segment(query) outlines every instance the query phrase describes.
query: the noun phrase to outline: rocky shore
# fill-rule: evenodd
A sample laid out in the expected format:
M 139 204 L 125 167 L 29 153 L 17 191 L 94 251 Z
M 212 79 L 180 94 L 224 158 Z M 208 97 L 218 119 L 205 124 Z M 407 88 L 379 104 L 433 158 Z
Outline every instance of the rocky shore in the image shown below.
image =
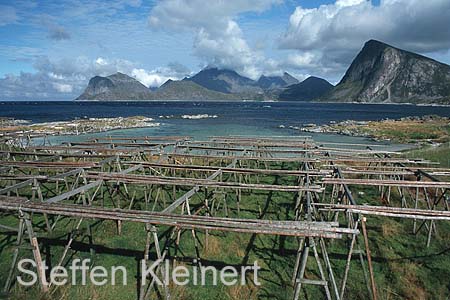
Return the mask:
M 156 127 L 161 124 L 157 122 L 153 122 L 154 119 L 141 116 L 135 116 L 131 117 L 103 118 L 85 118 L 68 121 L 63 121 L 39 123 L 32 124 L 28 121 L 24 120 L 17 120 L 9 118 L 3 118 L 0 123 L 0 136 L 29 135 L 33 136 L 44 135 L 77 135 L 89 133 L 103 132 L 120 129 L 152 127 Z
M 392 141 L 404 143 L 442 143 L 450 141 L 450 118 L 431 115 L 419 117 L 407 117 L 395 120 L 391 119 L 385 119 L 378 121 L 365 121 L 347 120 L 339 122 L 332 121 L 327 124 L 320 125 L 312 124 L 304 124 L 300 126 L 289 126 L 288 128 L 304 132 L 338 134 L 350 136 L 371 138 L 376 141 Z M 280 128 L 287 128 L 283 125 L 280 125 Z

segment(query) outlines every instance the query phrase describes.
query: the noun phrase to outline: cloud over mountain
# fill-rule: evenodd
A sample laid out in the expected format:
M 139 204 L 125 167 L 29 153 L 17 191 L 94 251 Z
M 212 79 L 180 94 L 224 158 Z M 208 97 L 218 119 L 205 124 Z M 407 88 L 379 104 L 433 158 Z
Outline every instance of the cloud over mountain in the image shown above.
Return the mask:
M 141 82 L 143 84 L 148 87 L 159 87 L 169 79 L 174 80 L 178 80 L 183 78 L 191 73 L 189 69 L 183 65 L 179 63 L 174 62 L 169 64 L 165 67 L 161 67 L 150 71 L 140 68 L 135 68 L 131 71 L 130 75 Z
M 272 0 L 229 0 L 225 1 L 181 0 L 148 1 L 136 0 L 72 0 L 68 1 L 11 1 L 0 4 L 0 99 L 14 99 L 14 90 L 21 99 L 26 93 L 31 100 L 35 91 L 40 98 L 70 99 L 94 75 L 107 75 L 119 71 L 135 77 L 149 87 L 157 86 L 169 79 L 179 79 L 209 65 L 232 70 L 256 80 L 261 75 L 281 75 L 285 70 L 301 79 L 313 75 L 326 78 L 335 83 L 340 80 L 346 68 L 367 40 L 376 39 L 422 54 L 446 63 L 450 63 L 450 0 L 326 0 L 308 1 Z M 179 61 L 190 68 L 171 65 L 171 61 Z
M 235 19 L 239 14 L 251 12 L 262 12 L 268 9 L 273 5 L 281 3 L 279 0 L 212 1 L 190 0 L 171 0 L 160 2 L 153 8 L 149 17 L 149 22 L 150 26 L 157 29 L 173 30 L 190 30 L 195 32 L 195 37 L 193 43 L 193 50 L 194 54 L 204 60 L 207 64 L 219 67 L 233 69 L 243 74 L 252 78 L 257 78 L 261 73 L 265 63 L 263 55 L 258 51 L 251 48 L 245 39 L 242 31 Z
M 165 67 L 161 67 L 153 70 L 147 70 L 139 68 L 137 64 L 123 59 L 110 59 L 99 57 L 93 60 L 85 57 L 79 57 L 72 59 L 51 60 L 45 56 L 41 56 L 36 59 L 34 63 L 34 67 L 37 71 L 36 73 L 22 72 L 18 75 L 12 74 L 8 74 L 0 79 L 0 100 L 41 100 L 72 99 L 83 90 L 89 78 L 97 75 L 104 76 L 118 72 L 129 74 L 144 84 L 149 87 L 159 86 L 168 79 L 180 79 L 189 74 L 190 72 L 186 67 L 178 63 L 172 63 Z
M 365 41 L 373 38 L 397 45 L 406 49 L 423 53 L 428 53 L 450 49 L 450 0 L 432 0 L 428 1 L 416 0 L 381 0 L 380 5 L 374 5 L 371 1 L 361 0 L 338 0 L 334 4 L 322 5 L 316 8 L 305 8 L 298 6 L 290 17 L 288 28 L 280 39 L 280 48 L 298 50 L 297 54 L 291 56 L 292 63 L 310 70 L 319 69 L 329 72 L 340 72 L 351 60 Z

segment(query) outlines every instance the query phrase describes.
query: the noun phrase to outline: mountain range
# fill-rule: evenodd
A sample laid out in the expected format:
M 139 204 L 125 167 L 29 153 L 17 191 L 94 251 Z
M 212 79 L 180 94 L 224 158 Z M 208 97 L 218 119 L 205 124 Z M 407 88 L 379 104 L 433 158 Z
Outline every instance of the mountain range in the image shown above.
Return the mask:
M 353 102 L 370 103 L 425 103 L 450 104 L 450 66 L 411 52 L 399 49 L 379 41 L 371 40 L 366 43 L 353 61 L 340 82 L 335 87 L 324 79 L 312 76 L 301 82 L 286 72 L 279 76 L 267 76 L 263 75 L 256 81 L 239 74 L 233 70 L 208 67 L 194 75 L 180 80 L 169 80 L 159 87 L 150 89 L 135 79 L 127 75 L 119 73 L 104 77 L 98 76 L 91 78 L 86 89 L 76 100 L 270 100 L 303 101 Z
M 76 100 L 270 100 L 279 99 L 280 94 L 285 91 L 295 87 L 300 84 L 297 79 L 285 72 L 282 76 L 262 76 L 256 81 L 243 76 L 232 70 L 213 68 L 206 68 L 191 77 L 187 77 L 181 80 L 168 80 L 158 88 L 154 89 L 147 88 L 137 80 L 123 73 L 117 73 L 106 77 L 96 76 L 90 79 L 89 83 L 86 89 Z M 301 99 L 307 101 L 312 100 L 317 96 L 323 95 L 328 89 L 319 90 L 315 91 L 314 97 L 305 95 Z M 304 81 L 303 85 L 313 84 L 319 78 L 312 77 Z

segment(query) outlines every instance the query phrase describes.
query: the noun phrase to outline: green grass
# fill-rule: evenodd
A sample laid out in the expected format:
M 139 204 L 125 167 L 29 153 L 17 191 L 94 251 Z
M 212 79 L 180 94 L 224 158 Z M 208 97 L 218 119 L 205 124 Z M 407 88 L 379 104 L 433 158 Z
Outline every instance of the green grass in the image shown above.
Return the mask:
M 436 116 L 428 116 L 421 119 L 388 120 L 376 121 L 371 121 L 366 124 L 356 124 L 338 123 L 329 126 L 340 131 L 349 132 L 356 135 L 370 136 L 377 139 L 390 140 L 402 143 L 426 143 L 430 141 L 434 142 L 443 143 L 450 141 L 450 128 L 449 119 Z
M 405 156 L 409 158 L 422 158 L 430 160 L 434 162 L 438 162 L 440 165 L 440 167 L 450 167 L 450 143 L 445 143 L 438 146 L 426 146 L 419 149 L 409 151 L 405 153 Z
M 438 222 L 438 235 L 433 237 L 430 249 L 426 247 L 426 233 L 422 230 L 417 236 L 412 233 L 412 220 L 392 219 L 369 216 L 367 225 L 378 291 L 381 299 L 446 299 L 450 293 L 450 249 L 450 223 Z M 205 232 L 198 229 L 197 233 L 200 244 L 200 254 L 204 265 L 240 265 L 247 262 L 251 265 L 255 259 L 262 267 L 261 276 L 262 286 L 258 287 L 251 284 L 241 287 L 214 286 L 210 284 L 204 287 L 189 285 L 185 287 L 171 287 L 172 299 L 218 299 L 222 300 L 241 299 L 291 299 L 293 291 L 291 281 L 297 246 L 297 238 L 233 233 L 209 232 L 209 247 L 205 247 Z M 127 286 L 79 287 L 66 286 L 54 289 L 51 295 L 40 295 L 38 288 L 27 289 L 14 285 L 11 299 L 89 299 L 136 299 L 136 281 L 138 261 L 142 256 L 146 236 L 144 224 L 123 223 L 122 235 L 117 235 L 115 222 L 106 221 L 94 225 L 94 243 L 97 247 L 93 258 L 95 263 L 109 268 L 114 265 L 123 265 L 128 269 Z M 227 199 L 229 217 L 256 218 L 262 213 L 264 219 L 279 220 L 292 220 L 294 216 L 293 207 L 294 195 L 290 193 L 257 191 L 251 193 L 246 191 L 242 192 L 241 211 L 238 216 L 235 193 L 229 191 Z M 364 280 L 362 268 L 356 256 L 352 260 L 345 299 L 368 299 L 369 295 Z M 62 219 L 53 234 L 46 239 L 40 239 L 42 245 L 50 244 L 50 254 L 54 265 L 62 252 L 66 231 L 75 224 L 68 219 Z M 328 242 L 328 252 L 339 284 L 345 265 L 348 243 L 348 238 Z M 180 250 L 177 256 L 178 262 L 192 268 L 192 262 L 196 255 L 191 231 L 187 230 L 181 236 Z M 0 240 L 9 239 L 0 250 L 0 285 L 4 282 L 8 269 L 15 239 L 14 235 L 0 235 Z M 351 188 L 357 202 L 381 205 L 379 191 L 374 188 Z M 437 160 L 448 159 L 449 147 L 440 149 L 423 149 L 409 154 Z M 295 184 L 295 177 L 266 176 L 259 179 L 260 183 L 275 184 Z M 74 258 L 90 258 L 87 239 L 74 245 Z M 323 289 L 308 286 L 301 299 L 324 299 Z M 312 256 L 310 256 L 306 275 L 310 279 L 318 279 L 318 273 Z M 12 216 L 1 218 L 2 224 L 18 224 Z M 201 198 L 193 197 L 190 204 L 193 209 L 201 204 Z M 33 222 L 42 226 L 42 218 L 35 214 Z M 294 165 L 273 165 L 277 168 L 294 169 Z M 392 201 L 398 204 L 399 195 L 393 190 Z M 133 209 L 144 208 L 145 204 L 140 200 Z M 218 216 L 225 216 L 223 204 L 217 212 Z M 142 199 L 142 187 L 136 189 L 138 199 Z M 177 191 L 177 196 L 182 195 L 188 188 Z M 342 225 L 346 223 L 342 213 L 339 219 Z M 175 248 L 170 247 L 170 255 L 174 258 Z M 156 209 L 162 209 L 164 201 L 160 201 Z M 169 228 L 160 227 L 158 233 L 162 233 Z M 155 257 L 155 249 L 151 248 L 151 257 Z M 23 250 L 23 255 L 29 257 L 30 253 Z M 171 195 L 172 189 L 167 187 L 167 193 Z M 112 207 L 112 203 L 107 199 L 107 205 Z M 85 228 L 88 223 L 84 223 L 81 233 Z M 46 235 L 42 229 L 39 234 Z M 257 180 L 252 176 L 252 183 Z M 92 224 L 93 220 L 85 220 Z

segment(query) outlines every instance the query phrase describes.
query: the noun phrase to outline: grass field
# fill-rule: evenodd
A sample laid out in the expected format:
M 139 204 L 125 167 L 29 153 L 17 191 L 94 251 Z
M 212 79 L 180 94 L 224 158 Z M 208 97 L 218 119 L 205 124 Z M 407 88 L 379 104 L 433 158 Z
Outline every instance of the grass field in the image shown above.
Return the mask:
M 449 118 L 434 116 L 426 116 L 422 117 L 408 118 L 397 120 L 387 120 L 362 122 L 341 122 L 336 124 L 328 125 L 328 127 L 337 131 L 358 136 L 368 136 L 380 140 L 388 140 L 403 143 L 416 143 L 425 144 L 430 142 L 439 143 L 445 143 L 450 141 L 450 122 Z
M 422 230 L 417 235 L 412 233 L 412 220 L 393 219 L 369 216 L 367 224 L 377 286 L 380 299 L 448 299 L 450 292 L 450 223 L 441 222 L 437 223 L 437 235 L 433 237 L 430 248 L 426 247 L 426 231 Z M 221 300 L 240 299 L 291 299 L 293 292 L 291 281 L 298 244 L 297 238 L 233 233 L 210 232 L 207 245 L 204 231 L 197 231 L 202 263 L 220 268 L 226 265 L 240 266 L 250 264 L 257 260 L 262 269 L 260 278 L 263 285 L 256 286 L 250 282 L 246 286 L 213 286 L 210 279 L 206 286 L 195 286 L 191 284 L 183 287 L 170 286 L 172 299 L 188 300 L 195 299 L 217 299 Z M 121 235 L 117 235 L 116 223 L 108 221 L 99 223 L 92 220 L 85 220 L 79 232 L 80 236 L 72 246 L 71 258 L 92 258 L 95 264 L 108 268 L 119 265 L 127 268 L 127 285 L 83 286 L 65 286 L 52 289 L 49 294 L 42 295 L 37 287 L 25 288 L 15 284 L 9 299 L 136 299 L 139 261 L 143 256 L 146 235 L 143 224 L 124 223 Z M 256 192 L 243 191 L 239 216 L 235 196 L 232 192 L 227 195 L 228 217 L 261 218 L 272 220 L 292 220 L 294 216 L 293 205 L 296 196 L 291 193 L 262 191 Z M 44 255 L 54 265 L 62 253 L 67 236 L 67 229 L 75 227 L 75 221 L 66 218 L 62 220 L 51 235 L 40 239 Z M 360 264 L 356 256 L 352 261 L 345 299 L 370 299 Z M 178 263 L 193 269 L 193 261 L 196 257 L 193 237 L 190 230 L 182 232 L 180 248 L 176 255 L 174 246 L 170 247 L 170 257 Z M 349 239 L 328 241 L 328 252 L 339 284 L 344 269 Z M 4 283 L 9 268 L 15 235 L 0 235 L 0 283 Z M 449 166 L 448 162 L 450 151 L 449 144 L 435 148 L 427 148 L 406 153 L 408 157 L 421 157 L 441 162 L 445 166 Z M 380 205 L 380 196 L 377 188 L 351 188 L 358 204 Z M 295 184 L 296 177 L 265 176 L 260 183 Z M 302 299 L 324 299 L 323 289 L 308 286 L 302 295 Z M 95 255 L 91 257 L 87 240 L 84 236 L 88 224 L 93 226 Z M 319 279 L 314 260 L 310 257 L 306 275 L 308 279 Z M 17 225 L 17 220 L 11 216 L 2 216 L 2 224 Z M 191 204 L 192 212 L 202 204 L 201 199 L 194 197 Z M 33 221 L 37 228 L 43 229 L 43 219 L 36 215 Z M 167 238 L 168 228 L 160 227 L 158 231 L 163 241 Z M 399 196 L 393 189 L 392 200 L 398 204 Z M 218 216 L 226 216 L 223 204 L 218 211 Z M 294 169 L 290 164 L 272 166 L 287 169 Z M 137 202 L 133 209 L 143 209 L 143 202 Z M 188 189 L 179 189 L 176 196 L 182 195 Z M 29 250 L 22 250 L 23 255 L 31 256 Z M 150 255 L 155 259 L 156 253 L 152 247 Z M 164 205 L 160 202 L 156 208 L 160 210 Z M 341 213 L 341 225 L 346 223 Z M 167 188 L 167 193 L 172 194 L 172 188 Z M 138 188 L 138 196 L 144 190 Z
M 450 143 L 446 142 L 438 146 L 425 146 L 418 149 L 409 151 L 405 153 L 405 157 L 412 158 L 423 158 L 428 159 L 432 161 L 440 163 L 440 167 L 450 167 Z

